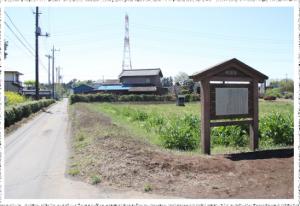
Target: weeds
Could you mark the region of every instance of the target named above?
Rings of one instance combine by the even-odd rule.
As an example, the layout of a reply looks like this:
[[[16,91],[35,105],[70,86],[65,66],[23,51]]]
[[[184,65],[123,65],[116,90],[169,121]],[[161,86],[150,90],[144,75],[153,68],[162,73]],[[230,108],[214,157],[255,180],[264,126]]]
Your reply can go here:
[[[101,182],[101,177],[98,175],[93,175],[91,178],[91,182],[94,186],[95,185]]]
[[[74,176],[78,175],[80,172],[78,169],[74,168],[72,170],[71,168],[68,172],[69,175]]]
[[[144,192],[149,192],[153,190],[151,185],[147,183],[147,184],[144,185]]]
[[[167,115],[160,112],[158,106],[156,106],[158,111],[151,110],[145,106],[134,107],[130,105],[126,106],[121,105],[105,104],[101,109],[113,115],[124,117],[130,122],[135,122],[142,128],[149,132],[151,131],[159,135],[159,144],[166,148],[188,151],[198,149],[200,142],[200,120],[198,116],[190,113],[187,111],[181,111],[177,116],[174,111]],[[267,112],[261,117],[259,126],[261,139],[261,145],[266,146],[291,145],[293,144],[293,118],[288,117],[288,115],[283,115],[283,109],[282,112],[273,114],[273,113]],[[249,142],[249,130],[247,125],[239,126],[216,127],[211,129],[212,147],[224,146],[234,148],[242,148],[247,146]],[[282,107],[289,113],[290,108],[286,105],[282,103]],[[269,107],[262,110],[268,110],[275,107],[266,103],[263,104]]]

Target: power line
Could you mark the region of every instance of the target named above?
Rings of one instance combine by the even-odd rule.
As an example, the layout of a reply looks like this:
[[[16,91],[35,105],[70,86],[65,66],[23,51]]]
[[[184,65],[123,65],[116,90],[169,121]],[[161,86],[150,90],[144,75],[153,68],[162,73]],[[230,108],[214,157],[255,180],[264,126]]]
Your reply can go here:
[[[18,36],[11,28],[7,23],[8,22],[4,22],[5,24],[8,28],[14,35],[18,40],[24,47],[32,56],[35,56],[33,53],[24,43]],[[43,69],[47,72],[47,69],[45,65],[40,61],[40,63]]]
[[[9,15],[8,15],[6,11],[5,14],[6,15],[13,26],[23,39],[32,50],[35,50],[33,48],[24,36],[13,22]]]
[[[28,51],[30,51],[28,52],[34,56],[33,52],[29,49],[17,35],[11,28],[7,23],[8,22],[4,22],[5,24],[8,28],[14,35],[18,40],[27,50]]]

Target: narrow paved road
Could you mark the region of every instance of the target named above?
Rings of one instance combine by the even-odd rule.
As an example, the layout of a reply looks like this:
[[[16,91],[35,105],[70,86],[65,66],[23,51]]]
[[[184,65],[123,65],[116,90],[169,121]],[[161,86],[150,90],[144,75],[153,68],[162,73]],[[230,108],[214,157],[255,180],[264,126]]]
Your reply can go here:
[[[70,127],[68,119],[67,109],[68,101],[65,99],[50,107],[47,111],[40,114],[17,130],[5,138],[5,199],[15,199],[20,198],[24,199],[49,198],[86,198],[84,199],[93,198],[159,198],[161,197],[148,194],[131,191],[124,191],[100,186],[96,187],[79,181],[72,180],[66,177],[66,167],[68,159],[68,144],[70,136]]]

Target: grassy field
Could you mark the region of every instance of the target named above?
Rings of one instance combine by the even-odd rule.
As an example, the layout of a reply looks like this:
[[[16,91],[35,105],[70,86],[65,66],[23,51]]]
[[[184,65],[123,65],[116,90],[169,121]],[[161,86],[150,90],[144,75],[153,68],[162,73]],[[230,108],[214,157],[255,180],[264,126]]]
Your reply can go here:
[[[186,103],[184,107],[179,107],[172,103],[164,104],[135,104],[131,103],[113,104],[109,103],[93,104],[93,107],[97,107],[100,111],[111,114],[114,114],[114,108],[133,108],[144,111],[152,113],[158,113],[162,115],[167,117],[174,116],[178,116],[186,114],[200,115],[200,107],[201,107],[199,102],[195,102],[191,103]],[[286,113],[293,114],[293,103],[290,101],[285,101],[269,102],[263,100],[259,102],[259,116],[261,117],[266,114],[276,111],[280,113]]]
[[[181,119],[184,116],[193,116],[200,117],[200,104],[196,102],[197,103],[187,103],[185,107],[179,107],[174,104],[142,104],[124,103],[120,104],[108,103],[97,103],[87,104],[87,107],[95,112],[101,112],[111,117],[117,124],[127,128],[138,136],[143,137],[153,144],[163,146],[160,133],[158,131],[168,123],[166,121],[162,122],[162,126],[157,129],[148,129],[154,126],[143,120],[145,118],[158,117],[157,121]],[[290,101],[284,101],[268,102],[263,100],[259,102],[259,115],[261,119],[275,111],[283,115],[293,116],[293,103]],[[237,147],[229,144],[225,146],[217,144],[215,144],[212,149],[212,153],[224,153],[244,151],[249,151],[248,147],[244,146]],[[282,145],[267,144],[265,143],[259,146],[261,149],[280,148]],[[137,117],[133,117],[125,113],[133,113],[135,111],[137,111]],[[200,152],[197,145],[196,149],[192,149],[191,153]],[[193,136],[198,140],[200,135],[194,133]],[[245,142],[247,137],[243,137]],[[142,116],[146,114],[146,117]],[[197,127],[198,123],[196,123]]]

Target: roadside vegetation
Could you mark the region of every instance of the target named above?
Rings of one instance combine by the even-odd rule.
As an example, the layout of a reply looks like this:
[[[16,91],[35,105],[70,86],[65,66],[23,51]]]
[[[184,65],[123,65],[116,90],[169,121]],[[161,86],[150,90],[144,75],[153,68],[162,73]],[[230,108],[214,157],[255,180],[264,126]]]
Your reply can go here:
[[[32,114],[37,112],[43,108],[48,106],[55,102],[54,100],[44,99],[38,101],[34,101],[14,92],[5,92],[6,100],[4,116],[5,122],[5,127],[7,127],[21,120],[26,117],[30,116]]]
[[[105,94],[101,93],[99,94],[74,94],[70,96],[70,104],[73,104],[79,102],[170,102],[170,101],[174,102],[177,98],[173,95],[163,95],[139,94],[121,95]],[[199,101],[200,99],[199,95],[195,94],[187,94],[185,98],[185,102]]]
[[[6,91],[5,94],[5,105],[8,106],[15,105],[26,102],[26,101],[30,101],[30,100],[26,98],[22,95],[18,94],[20,93]]]

